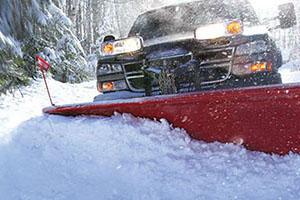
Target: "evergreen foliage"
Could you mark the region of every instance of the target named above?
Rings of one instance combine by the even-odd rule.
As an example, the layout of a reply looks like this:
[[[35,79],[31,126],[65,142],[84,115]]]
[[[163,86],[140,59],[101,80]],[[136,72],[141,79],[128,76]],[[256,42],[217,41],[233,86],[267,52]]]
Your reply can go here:
[[[15,56],[9,51],[7,50],[0,50],[0,61],[1,59],[0,66],[0,95],[1,93],[5,93],[8,91],[12,92],[13,89],[18,87],[20,85],[28,85],[29,83],[29,74],[26,70],[25,67],[25,63],[21,57]]]
[[[89,67],[85,59],[85,53],[79,41],[72,32],[72,23],[68,17],[50,0],[32,0],[28,1],[8,0],[4,0],[0,7],[0,11],[5,14],[1,15],[0,22],[0,94],[8,91],[12,91],[20,86],[29,84],[30,78],[35,78],[40,76],[40,69],[37,65],[35,57],[40,56],[51,64],[50,73],[53,78],[60,81],[76,83],[87,79],[92,76],[93,72]],[[22,16],[17,14],[21,12]],[[11,18],[8,16],[14,16]]]

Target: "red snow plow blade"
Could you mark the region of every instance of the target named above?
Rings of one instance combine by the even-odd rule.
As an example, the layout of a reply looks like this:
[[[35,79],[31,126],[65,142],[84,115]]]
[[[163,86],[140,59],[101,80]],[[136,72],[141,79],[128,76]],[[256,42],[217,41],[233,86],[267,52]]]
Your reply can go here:
[[[70,116],[91,115],[112,116],[114,112],[123,113],[129,113],[135,116],[149,118],[166,119],[175,127],[184,128],[190,135],[193,138],[210,142],[216,141],[225,143],[230,142],[242,144],[248,149],[253,150],[284,155],[290,152],[300,153],[300,85],[295,84],[285,85],[280,85],[234,89],[188,93],[183,94],[138,98],[126,100],[119,100],[68,105],[47,107],[42,110],[45,113]]]

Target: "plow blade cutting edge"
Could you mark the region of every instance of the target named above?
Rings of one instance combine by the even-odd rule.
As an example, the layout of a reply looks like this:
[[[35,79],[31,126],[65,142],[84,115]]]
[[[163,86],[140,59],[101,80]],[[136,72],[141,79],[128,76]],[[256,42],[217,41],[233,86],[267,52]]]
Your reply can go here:
[[[129,113],[137,117],[156,119],[166,118],[174,127],[184,128],[192,138],[210,142],[216,141],[226,143],[231,142],[244,145],[247,149],[284,155],[290,152],[300,153],[300,84],[286,84],[284,85],[279,85],[210,91],[188,93],[182,94],[137,98],[125,100],[118,100],[56,106],[47,107],[43,109],[44,113],[70,116],[91,115],[112,116],[115,112],[122,113]]]

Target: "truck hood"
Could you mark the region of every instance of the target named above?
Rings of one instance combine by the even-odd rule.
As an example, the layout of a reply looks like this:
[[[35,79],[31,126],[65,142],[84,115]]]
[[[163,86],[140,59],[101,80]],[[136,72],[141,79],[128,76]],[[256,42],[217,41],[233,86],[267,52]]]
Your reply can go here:
[[[176,34],[168,35],[161,37],[156,38],[144,41],[144,47],[147,47],[164,43],[167,43],[181,41],[190,39],[194,39],[194,32],[186,32],[188,33],[180,34]]]

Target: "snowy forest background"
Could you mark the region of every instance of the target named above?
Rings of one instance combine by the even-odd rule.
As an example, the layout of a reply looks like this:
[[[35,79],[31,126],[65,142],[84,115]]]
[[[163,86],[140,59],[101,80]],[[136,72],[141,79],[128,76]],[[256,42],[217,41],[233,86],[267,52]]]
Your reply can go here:
[[[40,76],[40,70],[36,63],[36,57],[40,56],[51,63],[50,73],[53,78],[62,82],[66,82],[77,83],[94,77],[94,73],[99,46],[104,36],[111,33],[117,37],[126,37],[130,27],[138,14],[149,9],[174,2],[181,2],[177,0],[170,1],[166,0],[54,0],[0,0],[0,94],[8,91],[12,91],[20,86],[29,84],[31,79],[34,79]],[[300,58],[299,47],[300,27],[298,22],[298,26],[287,30],[276,30],[272,32],[277,41],[278,45],[284,50],[284,56],[287,63],[288,60]],[[296,7],[296,11],[299,19],[300,5],[297,0],[293,0]],[[273,13],[267,13],[265,8],[262,13],[261,18],[272,15]]]

